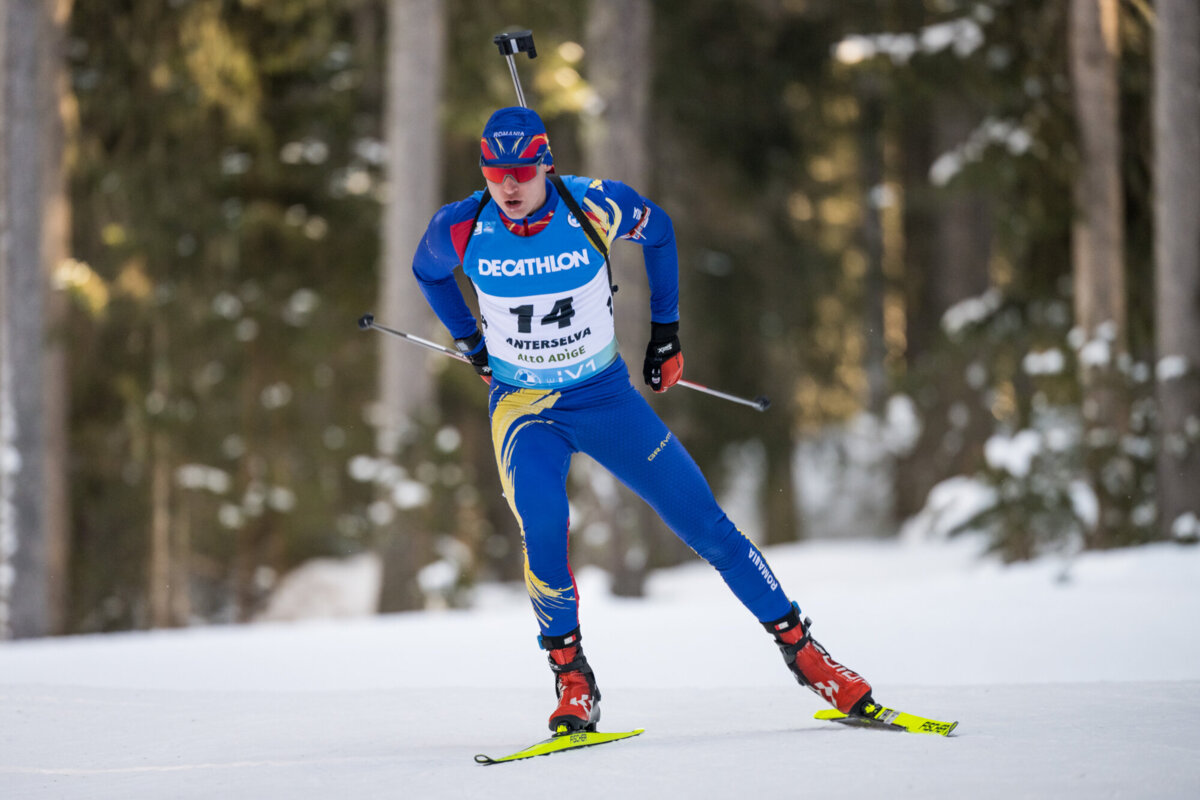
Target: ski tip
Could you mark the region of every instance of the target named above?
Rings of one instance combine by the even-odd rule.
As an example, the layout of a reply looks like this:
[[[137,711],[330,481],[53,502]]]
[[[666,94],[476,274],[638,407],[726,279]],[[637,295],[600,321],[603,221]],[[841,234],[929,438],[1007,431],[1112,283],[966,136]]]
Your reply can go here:
[[[814,719],[825,721],[842,719],[848,716],[847,715],[835,709],[821,709],[814,714]]]
[[[909,733],[930,734],[939,735],[945,737],[949,737],[958,725],[958,721],[947,722],[932,720],[921,720],[907,728]]]
[[[576,731],[563,734],[554,734],[550,738],[524,749],[511,754],[499,757],[491,757],[484,754],[476,754],[473,760],[479,765],[491,765],[522,760],[534,757],[612,742],[633,737],[642,734],[645,730],[640,728],[627,731],[617,732]]]

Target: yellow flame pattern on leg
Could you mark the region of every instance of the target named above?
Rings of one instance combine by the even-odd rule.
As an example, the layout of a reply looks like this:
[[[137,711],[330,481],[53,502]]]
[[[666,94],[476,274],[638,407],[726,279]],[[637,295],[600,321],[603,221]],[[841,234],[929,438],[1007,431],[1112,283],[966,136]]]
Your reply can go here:
[[[498,401],[491,420],[494,450],[503,491],[522,533],[524,556],[524,575],[527,591],[533,604],[535,614],[543,627],[549,624],[554,610],[565,607],[569,603],[563,597],[574,590],[572,586],[558,588],[552,587],[533,573],[525,544],[525,526],[515,501],[512,460],[517,434],[528,425],[554,423],[539,416],[554,405],[561,397],[560,393],[543,390],[521,389],[510,393]]]
[[[524,566],[524,574],[527,591],[533,603],[534,611],[540,625],[544,630],[552,620],[554,611],[568,607],[571,601],[563,598],[573,591],[573,585],[555,589],[540,579],[532,572],[526,551]]]

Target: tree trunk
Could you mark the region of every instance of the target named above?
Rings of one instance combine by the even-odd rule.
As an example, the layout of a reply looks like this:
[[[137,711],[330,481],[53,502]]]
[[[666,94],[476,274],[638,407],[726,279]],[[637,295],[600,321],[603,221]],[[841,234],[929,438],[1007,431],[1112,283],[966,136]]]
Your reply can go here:
[[[51,290],[51,272],[63,255],[66,232],[62,171],[61,44],[68,4],[16,0],[0,5],[3,31],[0,35],[0,87],[4,95],[0,117],[0,241],[0,407],[3,449],[0,453],[0,555],[12,572],[0,570],[0,634],[18,637],[46,635],[62,628],[65,584],[65,497],[63,479],[64,386],[61,345],[51,336],[57,308]]]
[[[1118,0],[1072,0],[1069,24],[1069,51],[1080,158],[1074,189],[1076,216],[1072,231],[1075,321],[1083,336],[1080,370],[1088,468],[1101,507],[1095,527],[1085,535],[1087,547],[1100,548],[1114,545],[1121,518],[1116,500],[1127,493],[1113,479],[1122,479],[1116,447],[1128,427],[1128,401],[1118,367],[1119,359],[1127,353],[1127,321],[1124,273],[1124,217],[1120,165],[1117,70],[1118,48]]]
[[[445,44],[445,12],[442,0],[393,0],[389,6],[388,81],[385,108],[389,194],[385,210],[380,295],[380,320],[422,334],[432,325],[432,315],[413,279],[411,268],[413,255],[430,217],[436,211],[441,192],[441,138],[439,115]],[[380,432],[380,452],[395,456],[411,424],[433,400],[430,358],[425,351],[394,337],[379,337],[381,383],[380,392],[385,421]]]
[[[963,300],[983,294],[990,286],[989,269],[993,234],[987,201],[979,191],[968,187],[946,187],[941,190],[938,218],[935,227],[934,258],[937,264],[937,273],[926,287],[926,296],[934,311],[935,332],[939,329],[945,311]],[[936,103],[933,111],[934,129],[934,145],[938,154],[950,151],[966,142],[980,121],[958,97],[943,97]]]
[[[0,5],[0,640],[12,636],[12,581],[10,577],[13,571],[12,556],[18,544],[15,514],[15,493],[14,480],[19,464],[15,438],[15,411],[12,394],[12,382],[10,378],[9,309],[10,243],[8,150],[10,137],[8,90],[10,72],[8,39],[9,9]]]
[[[646,195],[649,191],[649,109],[651,73],[650,42],[654,12],[647,0],[594,0],[589,4],[585,33],[585,45],[589,81],[599,98],[599,112],[587,115],[583,133],[585,172],[592,177],[621,180]],[[641,597],[655,545],[672,535],[651,509],[627,488],[618,484],[615,503],[598,505],[613,534],[611,560],[614,594]],[[641,254],[638,246],[621,244],[611,254],[615,283],[621,288],[613,306],[618,339],[633,374],[638,375],[650,330],[649,291]],[[580,459],[582,469],[601,469],[593,461]]]
[[[1200,225],[1196,224],[1200,207],[1200,6],[1193,0],[1158,0],[1154,92],[1157,351],[1159,362],[1157,391],[1160,411],[1161,447],[1157,466],[1159,517],[1163,537],[1200,535],[1200,385]]]
[[[446,13],[443,0],[391,0],[388,6],[388,41],[385,137],[388,143],[388,173],[389,195],[384,214],[383,255],[380,290],[380,320],[388,324],[425,335],[434,319],[416,284],[411,271],[412,258],[430,217],[435,212],[441,193],[441,158],[439,112],[444,70]],[[424,350],[393,337],[379,337],[380,369],[380,419],[376,447],[384,458],[395,459],[419,428],[423,416],[434,410],[431,358]],[[421,602],[415,579],[428,549],[429,532],[412,529],[399,531],[395,522],[379,531],[384,561],[383,611],[393,611],[416,607]],[[402,516],[410,522],[419,518],[417,514]]]
[[[150,625],[154,628],[166,628],[172,626],[172,567],[174,556],[171,539],[172,513],[172,450],[168,431],[162,429],[163,421],[152,417],[149,421],[150,502],[151,507],[148,554],[147,592]],[[161,314],[156,314],[151,323],[151,365],[153,391],[165,397],[170,394],[168,324]]]
[[[884,272],[884,244],[880,192],[884,184],[884,160],[882,132],[884,111],[882,94],[878,78],[873,75],[864,75],[858,85],[860,109],[859,136],[863,218],[862,237],[867,262],[864,297],[864,324],[866,339],[865,369],[867,377],[866,409],[878,418],[883,418],[888,394],[884,313],[886,287]]]
[[[65,632],[70,548],[70,524],[68,478],[69,381],[66,345],[64,338],[69,308],[65,293],[52,287],[54,274],[70,255],[71,219],[65,160],[68,140],[76,135],[75,106],[69,87],[64,51],[66,32],[74,0],[48,1],[40,23],[46,43],[40,49],[39,103],[43,148],[43,265],[48,283],[43,320],[48,333],[43,346],[43,417],[45,421],[44,507],[48,565],[50,631],[57,633]]]
[[[909,381],[923,424],[913,450],[899,460],[895,475],[896,512],[902,519],[919,511],[933,486],[950,476],[975,470],[990,426],[984,401],[965,379],[969,356],[946,342],[940,323],[946,311],[960,301],[982,294],[989,286],[988,264],[992,233],[984,200],[976,190],[959,186],[934,187],[928,172],[937,156],[963,144],[978,121],[957,97],[942,95],[927,106],[924,102],[901,118],[905,183],[904,225],[906,282],[909,287],[906,318],[907,362]]]

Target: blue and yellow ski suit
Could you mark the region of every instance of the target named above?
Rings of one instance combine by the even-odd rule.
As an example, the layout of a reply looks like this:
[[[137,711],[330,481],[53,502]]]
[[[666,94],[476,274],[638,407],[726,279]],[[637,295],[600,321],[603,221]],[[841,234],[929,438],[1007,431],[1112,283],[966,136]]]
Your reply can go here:
[[[484,203],[484,192],[441,208],[431,221],[414,258],[413,273],[432,308],[456,339],[471,336],[478,326],[455,281],[453,272],[460,264],[476,290],[492,375],[489,405],[494,448],[502,487],[523,534],[526,584],[542,634],[556,637],[578,628],[578,596],[568,560],[568,505],[566,480],[572,454],[585,452],[651,505],[675,534],[716,568],[735,595],[763,623],[786,616],[791,604],[758,548],[726,517],[692,457],[632,385],[626,365],[618,353],[613,322],[613,295],[604,258],[547,179],[547,203],[527,220],[508,220],[494,203]],[[643,245],[653,322],[678,320],[678,265],[673,227],[666,213],[623,183],[564,175],[563,184],[608,245],[619,237]]]

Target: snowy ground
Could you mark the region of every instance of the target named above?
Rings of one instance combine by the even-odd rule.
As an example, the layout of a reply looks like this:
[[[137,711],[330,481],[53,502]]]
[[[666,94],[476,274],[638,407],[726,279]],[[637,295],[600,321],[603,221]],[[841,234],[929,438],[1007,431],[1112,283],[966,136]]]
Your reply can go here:
[[[481,768],[471,761],[475,753],[503,754],[541,738],[553,691],[525,599],[515,588],[485,591],[478,610],[327,622],[100,636],[0,644],[0,798],[489,798],[701,798],[870,796],[1004,798],[1199,797],[1200,774],[1200,549],[1167,545],[1008,568],[978,559],[968,542],[935,545],[893,542],[801,545],[767,551],[772,564],[834,655],[871,678],[881,702],[961,724],[952,738],[854,730],[810,719],[819,701],[795,685],[768,638],[703,564],[658,574],[647,601],[624,601],[605,596],[601,574],[580,575],[586,647],[604,693],[604,729],[647,728],[639,739],[515,764]]]

